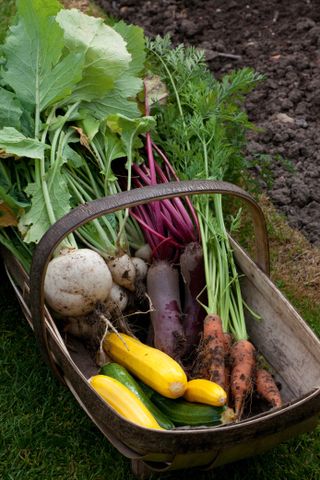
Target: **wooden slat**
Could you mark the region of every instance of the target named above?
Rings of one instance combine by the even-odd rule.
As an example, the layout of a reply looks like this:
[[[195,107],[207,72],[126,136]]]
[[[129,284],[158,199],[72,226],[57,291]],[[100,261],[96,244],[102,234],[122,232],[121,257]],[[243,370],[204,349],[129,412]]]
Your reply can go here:
[[[239,267],[245,275],[241,282],[244,298],[248,305],[257,313],[261,315],[261,320],[254,320],[250,314],[247,315],[247,323],[249,336],[276,372],[279,379],[283,386],[283,393],[285,400],[289,401],[309,391],[313,388],[320,386],[320,341],[303,319],[279,290],[245,253],[237,244],[233,243],[233,246]]]

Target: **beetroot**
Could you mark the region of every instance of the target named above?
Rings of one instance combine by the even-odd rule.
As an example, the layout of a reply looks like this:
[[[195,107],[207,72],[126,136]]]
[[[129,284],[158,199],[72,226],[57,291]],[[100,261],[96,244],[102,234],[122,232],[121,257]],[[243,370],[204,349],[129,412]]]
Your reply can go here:
[[[205,295],[201,293],[205,287],[205,279],[203,257],[203,253],[200,244],[196,242],[192,242],[187,245],[180,257],[180,267],[184,285],[183,310],[183,325],[186,337],[186,355],[190,354],[199,343],[203,323],[206,313],[204,309],[198,301]]]
[[[150,266],[147,276],[147,290],[154,309],[151,313],[151,320],[154,332],[154,346],[169,355],[179,362],[185,352],[186,340],[181,320],[181,310],[179,284],[179,272],[172,265],[162,259],[161,261],[156,261]]]

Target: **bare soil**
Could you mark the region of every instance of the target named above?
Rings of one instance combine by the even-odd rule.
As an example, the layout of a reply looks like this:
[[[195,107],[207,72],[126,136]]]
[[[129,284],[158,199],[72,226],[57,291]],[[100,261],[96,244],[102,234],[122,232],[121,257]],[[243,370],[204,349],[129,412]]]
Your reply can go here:
[[[246,106],[250,118],[261,130],[250,135],[247,150],[247,157],[251,161],[253,174],[258,174],[261,186],[267,192],[276,208],[285,214],[290,225],[300,230],[310,242],[320,246],[320,114],[320,0],[249,0],[245,2],[238,0],[157,0],[152,1],[140,0],[97,1],[108,15],[142,26],[148,36],[170,33],[175,44],[183,42],[204,49],[211,70],[218,78],[231,70],[248,66],[265,75],[265,80],[248,98]]]

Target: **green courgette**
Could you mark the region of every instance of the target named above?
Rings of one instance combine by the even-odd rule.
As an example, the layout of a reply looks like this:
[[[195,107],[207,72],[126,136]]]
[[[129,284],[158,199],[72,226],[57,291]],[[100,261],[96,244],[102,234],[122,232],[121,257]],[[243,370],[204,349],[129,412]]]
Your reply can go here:
[[[174,423],[151,401],[149,397],[138,383],[124,367],[117,363],[113,362],[103,365],[100,370],[100,374],[109,376],[119,381],[134,393],[144,404],[150,412],[155,418],[161,427],[168,429],[174,428]]]
[[[147,386],[141,383],[141,386],[147,397],[177,426],[197,426],[206,425],[211,426],[223,423],[223,415],[226,409],[225,407],[218,407],[190,402],[179,398],[174,400],[164,397]]]

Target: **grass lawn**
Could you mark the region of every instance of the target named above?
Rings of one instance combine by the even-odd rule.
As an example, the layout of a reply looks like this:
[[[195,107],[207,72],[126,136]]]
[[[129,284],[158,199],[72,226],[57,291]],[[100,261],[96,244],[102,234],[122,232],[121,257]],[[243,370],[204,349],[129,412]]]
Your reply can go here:
[[[0,263],[0,446],[0,480],[133,480],[129,462],[112,447],[82,410],[69,391],[58,383],[42,360],[33,334],[23,317],[17,301]],[[263,201],[270,231],[272,259],[272,277],[320,337],[320,318],[319,285],[312,262],[319,266],[315,260],[320,258],[319,249],[312,249],[298,233],[293,233],[267,202]],[[213,471],[196,474],[200,480],[210,480],[216,478],[220,480],[303,480],[320,480],[320,427],[315,431],[282,444],[262,456],[242,461]],[[14,2],[1,0],[0,5],[0,38],[2,41],[8,21],[14,12]],[[190,479],[194,477],[194,471],[161,475],[162,479]]]

